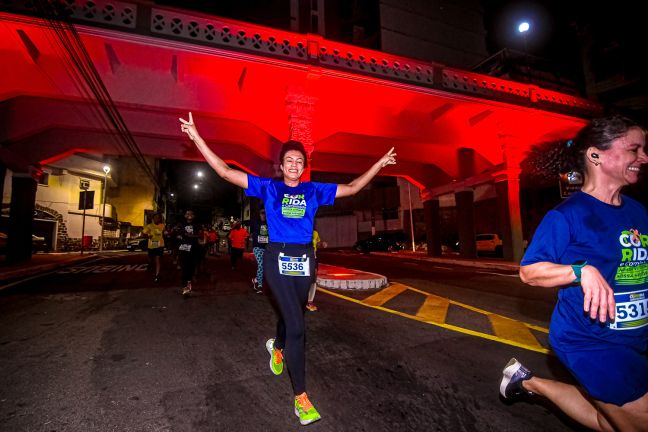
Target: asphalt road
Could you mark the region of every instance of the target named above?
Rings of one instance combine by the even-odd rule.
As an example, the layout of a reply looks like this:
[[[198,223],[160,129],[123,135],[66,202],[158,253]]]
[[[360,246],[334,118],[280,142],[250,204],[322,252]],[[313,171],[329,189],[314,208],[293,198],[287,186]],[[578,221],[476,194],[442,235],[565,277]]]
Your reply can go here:
[[[208,272],[200,274],[192,299],[180,297],[177,272],[167,256],[161,283],[155,285],[146,269],[144,253],[125,253],[35,278],[0,292],[0,431],[281,431],[302,429],[292,411],[292,391],[287,374],[275,378],[269,370],[265,341],[274,334],[275,315],[267,296],[253,294],[249,281],[255,270],[251,260],[246,260],[233,272],[226,257],[209,259]],[[539,375],[565,378],[565,372],[552,356],[408,318],[390,311],[410,311],[420,299],[409,291],[393,299],[381,310],[321,292],[315,298],[321,311],[307,314],[307,382],[309,393],[324,419],[307,427],[314,431],[559,431],[580,430],[542,402],[507,404],[497,396],[501,369],[511,356],[518,357]],[[321,253],[321,262],[380,272],[393,281],[540,326],[548,322],[553,292],[528,290],[515,277],[444,266],[432,266],[389,258],[329,252]],[[349,296],[357,299],[374,293],[355,294]],[[462,323],[460,308],[455,321]]]

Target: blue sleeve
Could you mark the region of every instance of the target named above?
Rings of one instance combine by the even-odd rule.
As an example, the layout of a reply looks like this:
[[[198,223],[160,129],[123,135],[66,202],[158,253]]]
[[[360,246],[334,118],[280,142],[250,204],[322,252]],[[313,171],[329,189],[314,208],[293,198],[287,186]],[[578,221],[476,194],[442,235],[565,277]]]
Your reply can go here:
[[[261,178],[250,174],[248,174],[248,188],[243,190],[247,196],[251,196],[259,198],[263,198],[263,190],[265,185]]]
[[[538,227],[528,248],[521,262],[522,266],[528,265],[540,262],[546,262],[559,263],[560,259],[570,243],[571,236],[569,226],[564,216],[561,212],[554,210],[550,210],[545,216]]]
[[[337,190],[337,184],[327,183],[312,183],[315,185],[317,201],[319,205],[330,205],[334,204],[336,194]]]

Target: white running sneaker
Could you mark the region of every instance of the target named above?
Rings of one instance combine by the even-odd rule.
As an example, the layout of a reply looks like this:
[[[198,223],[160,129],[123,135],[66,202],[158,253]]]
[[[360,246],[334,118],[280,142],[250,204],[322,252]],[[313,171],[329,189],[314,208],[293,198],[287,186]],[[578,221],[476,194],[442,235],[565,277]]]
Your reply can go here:
[[[522,386],[522,382],[533,377],[533,373],[514,358],[511,358],[503,370],[503,375],[500,387],[500,394],[506,399],[512,399],[524,395],[532,396],[531,395],[535,394],[527,390]]]

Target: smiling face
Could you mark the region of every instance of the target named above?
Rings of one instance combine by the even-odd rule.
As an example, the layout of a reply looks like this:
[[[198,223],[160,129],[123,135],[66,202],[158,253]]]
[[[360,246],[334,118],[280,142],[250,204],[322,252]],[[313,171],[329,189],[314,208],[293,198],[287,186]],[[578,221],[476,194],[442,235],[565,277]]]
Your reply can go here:
[[[285,153],[280,166],[283,173],[285,183],[290,186],[294,186],[298,183],[300,178],[304,171],[305,165],[305,157],[300,151],[294,150],[290,150]]]
[[[596,150],[593,152],[598,152],[600,157],[600,173],[605,176],[608,182],[619,186],[623,186],[636,183],[639,179],[639,174],[641,166],[648,163],[648,158],[646,151],[645,135],[642,129],[634,127],[629,129],[627,134],[613,141],[609,149],[605,150]]]

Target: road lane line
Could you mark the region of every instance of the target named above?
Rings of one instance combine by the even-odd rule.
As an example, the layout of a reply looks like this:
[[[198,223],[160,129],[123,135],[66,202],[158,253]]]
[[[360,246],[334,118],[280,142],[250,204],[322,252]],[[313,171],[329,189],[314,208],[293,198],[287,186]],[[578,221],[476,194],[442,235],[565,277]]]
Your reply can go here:
[[[497,314],[489,314],[488,318],[491,323],[494,333],[499,337],[506,339],[515,340],[530,346],[542,347],[526,325],[520,322]]]
[[[388,287],[382,290],[375,294],[370,296],[363,300],[363,304],[364,303],[372,307],[381,306],[390,300],[408,289],[406,286],[398,283],[393,283]]]
[[[492,335],[464,328],[449,324],[435,322],[419,317],[390,309],[380,306],[374,306],[363,303],[363,301],[351,298],[324,288],[318,287],[318,290],[335,297],[367,307],[383,311],[392,314],[432,325],[461,333],[478,337],[537,352],[549,354],[550,350],[527,345],[514,341],[505,339]]]
[[[363,300],[355,299],[318,286],[318,290],[335,297],[392,314],[458,332],[541,353],[550,355],[551,351],[540,344],[531,332],[525,333],[521,331],[516,334],[509,328],[505,334],[503,319],[515,322],[520,326],[542,332],[548,333],[548,329],[508,318],[477,308],[430,294],[424,291],[398,283],[394,283],[389,287]],[[499,331],[512,338],[504,337],[495,331],[495,326],[491,324],[495,334],[490,334],[461,327],[446,323],[440,319],[439,312],[426,315],[426,310],[421,307],[417,315],[413,315],[383,307],[385,303],[406,290],[417,292],[426,296],[426,300],[431,297],[438,297],[437,300],[430,300],[430,304],[434,304],[438,299],[445,300],[448,304],[452,304],[487,316],[492,324],[491,316],[495,316]],[[379,296],[385,290],[390,290],[385,296]]]
[[[445,323],[448,310],[450,303],[448,300],[438,296],[428,295],[416,314],[416,316],[425,320],[440,323]]]
[[[33,276],[18,280],[8,284],[1,286],[0,287],[0,291],[11,287],[17,285],[21,284],[27,281],[39,278],[53,274],[57,272],[59,270],[56,270],[45,273],[41,273]]]
[[[23,283],[31,280],[36,279],[50,275],[55,274],[62,268],[71,267],[69,266],[74,266],[74,262],[69,264],[66,264],[60,267],[43,273],[39,273],[35,275],[20,279],[5,285],[0,286],[0,291]],[[84,263],[90,263],[95,262],[101,258],[95,258],[87,261]]]
[[[481,309],[475,307],[470,305],[458,302],[453,300],[447,299],[449,303],[481,314],[489,314],[492,312]],[[427,296],[433,295],[426,291],[421,290],[410,286],[406,286],[408,290],[410,290],[421,294]]]

